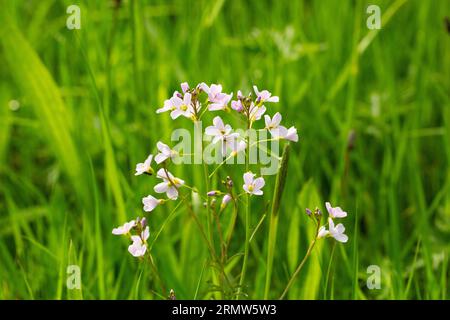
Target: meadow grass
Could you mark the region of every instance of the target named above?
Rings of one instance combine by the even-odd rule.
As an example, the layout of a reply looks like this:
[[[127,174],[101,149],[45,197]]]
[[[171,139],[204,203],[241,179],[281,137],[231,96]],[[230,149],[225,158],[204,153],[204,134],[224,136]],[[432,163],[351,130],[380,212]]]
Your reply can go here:
[[[244,210],[239,212],[226,271],[237,278],[241,267],[246,236],[251,235],[245,282],[240,289],[251,299],[278,298],[306,251],[315,229],[304,214],[306,207],[323,209],[325,200],[341,205],[349,214],[346,226],[350,241],[345,245],[328,241],[320,241],[286,297],[293,299],[445,299],[449,298],[450,200],[450,36],[443,21],[450,8],[447,0],[295,1],[180,0],[116,1],[0,1],[0,288],[0,299],[164,299],[153,270],[127,253],[128,242],[111,235],[112,228],[142,214],[141,198],[153,190],[147,179],[134,178],[134,166],[153,151],[158,140],[169,142],[171,132],[181,124],[155,112],[181,83],[222,83],[225,91],[250,90],[253,83],[280,96],[280,103],[269,108],[278,111],[299,130],[300,142],[291,146],[283,196],[278,203],[276,176],[266,177],[265,197],[252,203],[249,216],[250,234],[246,234]],[[166,289],[174,288],[177,298],[196,299],[228,297],[226,292],[213,292],[214,270],[209,264],[208,251],[187,207],[172,203],[149,214],[151,253]],[[207,191],[200,167],[177,166],[173,173]],[[66,8],[73,3],[81,6],[82,30],[66,29]],[[82,290],[66,290],[67,265],[80,265],[82,273]],[[382,30],[369,30],[366,26],[368,4],[378,4],[382,11]],[[366,285],[368,265],[381,266],[381,290],[369,290]],[[242,177],[230,166],[220,169],[213,183],[217,185],[229,169],[236,182]],[[231,219],[233,208],[228,208],[223,219]],[[272,197],[278,205],[270,207]]]

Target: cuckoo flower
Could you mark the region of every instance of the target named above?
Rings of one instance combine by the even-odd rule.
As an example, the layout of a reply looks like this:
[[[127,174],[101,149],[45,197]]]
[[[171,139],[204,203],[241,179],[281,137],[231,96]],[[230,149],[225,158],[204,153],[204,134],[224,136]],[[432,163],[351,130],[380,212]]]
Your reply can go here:
[[[348,236],[344,234],[345,230],[344,224],[340,223],[335,226],[333,220],[329,216],[328,220],[329,228],[329,233],[331,237],[340,242],[345,243],[348,241]]]
[[[184,184],[184,181],[180,179],[173,176],[170,172],[166,172],[164,168],[160,168],[157,173],[157,177],[163,180],[164,181],[158,184],[154,187],[154,191],[158,193],[166,193],[167,197],[172,200],[176,200],[178,197],[178,191],[177,189]]]
[[[264,117],[265,121],[265,128],[270,131],[274,130],[279,128],[282,117],[280,113],[278,111],[271,119],[269,115],[265,115]]]
[[[347,216],[347,212],[343,211],[340,207],[335,207],[333,208],[330,203],[331,202],[326,202],[326,208],[331,218],[343,218]]]
[[[182,95],[177,91],[175,91],[172,97],[166,100],[165,99],[164,106],[161,108],[157,109],[156,113],[168,112],[166,111],[171,111],[175,110],[174,99],[172,98],[176,98],[181,99],[182,97]]]
[[[263,106],[256,105],[252,102],[250,106],[249,117],[252,122],[256,121],[261,119],[262,115],[264,115],[265,111],[266,111],[266,107],[262,105]]]
[[[174,157],[178,156],[178,152],[174,150],[170,149],[170,147],[160,141],[157,143],[157,147],[160,152],[155,157],[155,161],[158,165],[159,164],[170,158],[171,159],[176,158]]]
[[[243,177],[244,181],[244,183],[243,188],[246,193],[256,195],[262,195],[263,193],[262,189],[265,184],[264,178],[261,177],[254,179],[255,175],[251,171],[244,173]]]
[[[282,131],[284,131],[282,137],[287,140],[295,142],[299,141],[298,140],[298,138],[297,129],[293,126],[288,129],[287,129],[283,127]]]
[[[146,241],[149,237],[149,227],[147,226],[144,231],[142,231],[140,236],[135,235],[131,237],[133,243],[128,247],[128,251],[135,257],[143,257],[147,250],[147,243]]]
[[[236,133],[230,133],[232,132],[232,128],[229,124],[225,125],[222,120],[221,117],[217,116],[213,119],[213,126],[208,126],[205,130],[205,134],[214,137],[212,141],[212,143],[216,143],[219,141],[225,141],[227,138],[236,137],[239,135]]]
[[[129,233],[131,229],[133,229],[136,225],[136,221],[134,220],[129,221],[131,222],[127,222],[123,225],[113,229],[112,232],[112,234],[117,235],[124,235]]]
[[[138,163],[136,166],[136,171],[135,175],[148,174],[153,174],[153,170],[151,167],[151,162],[153,158],[153,155],[150,154],[144,162],[145,163]]]
[[[143,210],[147,212],[150,212],[154,210],[158,205],[163,203],[165,201],[162,199],[158,199],[152,196],[153,195],[148,195],[148,196],[143,198],[142,200],[143,206]]]
[[[211,104],[208,106],[208,110],[213,111],[221,110],[225,109],[232,97],[232,94],[227,94],[222,92],[222,85],[212,84],[209,88],[205,83],[201,83],[199,86],[202,90],[208,94],[208,100]]]
[[[279,102],[279,97],[277,96],[271,96],[271,94],[269,91],[265,90],[259,91],[256,85],[254,85],[253,88],[257,97],[256,101],[258,104],[262,104],[265,102]]]
[[[171,98],[174,109],[171,111],[171,115],[172,119],[176,119],[177,118],[181,115],[185,117],[190,118],[194,115],[194,110],[193,110],[191,98],[192,98],[191,94],[187,91],[184,95],[183,99],[182,99],[178,97],[173,97]]]

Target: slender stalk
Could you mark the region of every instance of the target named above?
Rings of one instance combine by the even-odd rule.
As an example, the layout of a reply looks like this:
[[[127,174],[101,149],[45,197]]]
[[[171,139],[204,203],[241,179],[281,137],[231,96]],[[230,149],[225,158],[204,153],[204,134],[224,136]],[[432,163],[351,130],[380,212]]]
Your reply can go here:
[[[250,194],[247,193],[247,197],[245,215],[245,237],[244,254],[242,267],[238,290],[237,299],[238,299],[245,281],[249,249],[250,237]],[[246,163],[246,172],[250,171],[249,170],[249,162],[250,144],[249,146],[250,138],[247,132]],[[247,129],[250,129],[251,123],[248,119],[247,125]]]
[[[286,144],[283,150],[282,161],[277,174],[270,216],[269,225],[268,240],[267,251],[266,274],[265,284],[264,299],[268,299],[270,288],[270,283],[272,272],[276,241],[278,225],[279,215],[278,215],[282,197],[286,180],[288,167],[289,155],[290,149],[290,145]]]
[[[149,263],[156,278],[157,282],[159,282],[162,292],[163,295],[166,296],[166,288],[161,278],[158,270],[155,264],[154,263],[153,258],[150,253],[146,256],[148,256]]]
[[[314,239],[312,241],[304,257],[295,271],[291,277],[287,285],[279,299],[280,300],[282,300],[286,295],[293,283],[295,279],[299,273],[302,269],[305,263],[311,254],[312,251],[316,243],[317,239],[318,231],[320,227],[320,223],[318,221]]]

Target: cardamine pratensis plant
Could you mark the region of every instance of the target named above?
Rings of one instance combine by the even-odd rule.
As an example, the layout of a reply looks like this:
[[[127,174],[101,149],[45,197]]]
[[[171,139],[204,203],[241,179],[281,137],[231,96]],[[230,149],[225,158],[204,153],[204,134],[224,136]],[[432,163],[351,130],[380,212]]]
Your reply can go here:
[[[184,157],[192,155],[159,141],[156,146],[158,151],[156,155],[150,154],[144,162],[136,165],[136,176],[145,174],[160,182],[154,186],[154,192],[166,197],[147,196],[142,199],[143,210],[148,213],[170,201],[185,203],[201,234],[210,256],[210,263],[212,267],[211,290],[223,294],[212,296],[219,298],[239,298],[246,294],[244,290],[249,256],[249,246],[251,238],[250,214],[251,200],[264,195],[265,180],[263,176],[258,176],[249,169],[252,162],[252,151],[255,147],[282,162],[278,169],[270,219],[265,293],[264,298],[268,298],[275,245],[278,212],[286,178],[289,149],[289,142],[298,142],[297,128],[293,127],[287,128],[281,125],[282,115],[277,111],[272,117],[266,113],[266,103],[279,103],[279,98],[266,90],[259,91],[257,87],[253,86],[255,95],[243,95],[241,91],[237,91],[237,99],[232,101],[233,94],[222,93],[222,85],[213,84],[208,87],[204,82],[191,89],[187,83],[181,83],[182,92],[175,91],[172,97],[166,100],[163,107],[155,112],[160,113],[169,112],[172,119],[176,119],[181,116],[192,120],[196,129],[201,128],[201,120],[207,112],[223,111],[225,115],[239,117],[246,126],[236,131],[219,116],[213,117],[213,124],[205,128],[204,135],[211,139],[211,146],[215,147],[220,160],[214,170],[209,172],[211,161],[202,161],[206,190],[200,192],[198,188],[173,175],[170,171],[171,166],[178,163]],[[317,226],[315,235],[303,259],[291,277],[280,298],[284,298],[293,282],[305,263],[318,239],[331,237],[340,242],[347,242],[348,238],[344,233],[345,229],[341,223],[335,225],[334,219],[346,217],[347,213],[339,207],[334,208],[327,201],[326,206],[329,215],[327,225],[321,225],[322,211],[306,209],[306,213]],[[148,241],[150,235],[147,217],[130,221],[112,231],[113,235],[124,235],[129,237],[131,241],[128,250],[131,255],[140,259],[147,259],[158,280],[165,296],[165,289],[154,262]],[[241,202],[245,205],[244,216],[245,239],[241,270],[237,277],[230,275],[231,271],[225,271],[229,249]],[[229,175],[222,182],[222,190],[214,189],[210,190],[214,176],[222,165],[236,159],[238,164],[241,158],[245,166],[240,183],[235,184]],[[262,142],[278,143],[278,141],[287,141],[281,158],[262,146]],[[221,220],[221,214],[232,203],[232,221],[224,230]],[[204,216],[195,211],[194,198],[204,199]],[[195,149],[194,156],[199,154],[206,156],[201,134],[201,150]],[[252,140],[255,135],[251,132],[266,136],[270,133],[270,138]],[[254,129],[258,124],[264,115],[264,128]],[[215,245],[215,238],[220,238],[220,246]],[[171,289],[171,297],[175,295]]]

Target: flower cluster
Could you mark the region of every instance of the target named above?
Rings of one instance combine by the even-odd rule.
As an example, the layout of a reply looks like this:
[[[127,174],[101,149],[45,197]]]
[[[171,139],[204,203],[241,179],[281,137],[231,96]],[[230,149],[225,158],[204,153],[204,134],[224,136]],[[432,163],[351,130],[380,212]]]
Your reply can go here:
[[[144,256],[147,250],[147,241],[150,235],[149,231],[149,227],[147,225],[146,218],[138,219],[127,222],[123,225],[113,229],[111,234],[118,235],[124,235],[129,236],[133,243],[128,247],[128,251],[135,257],[140,257]],[[130,233],[135,230],[134,234]]]
[[[328,212],[328,230],[325,226],[321,226],[318,230],[317,234],[317,238],[319,239],[327,237],[331,237],[340,242],[345,243],[348,241],[348,236],[344,234],[345,230],[344,224],[340,223],[336,225],[333,219],[343,218],[347,216],[347,212],[343,211],[340,207],[332,207],[330,202],[326,202],[326,208]],[[313,216],[320,222],[322,214],[320,210],[316,208],[314,214],[308,207],[306,210],[306,214],[311,217]]]
[[[244,96],[240,90],[233,101],[233,93],[224,93],[221,85],[201,83],[192,88],[185,81],[181,86],[181,91],[175,91],[169,99],[165,100],[163,107],[156,110],[157,113],[169,112],[172,119],[183,117],[187,118],[196,123],[202,121],[202,117],[208,112],[226,111],[228,113],[235,112],[238,117],[242,117],[246,125],[246,130],[252,129],[253,125],[264,117],[264,125],[258,130],[264,130],[271,134],[269,141],[276,140],[298,141],[297,129],[293,127],[288,128],[281,125],[282,117],[278,111],[272,117],[266,113],[267,109],[265,103],[279,103],[279,98],[266,90],[260,90],[253,85],[254,92]],[[179,199],[181,187],[198,193],[197,188],[186,185],[185,181],[173,175],[168,169],[177,157],[183,156],[179,152],[159,140],[156,145],[157,153],[148,155],[145,161],[136,165],[135,175],[148,175],[160,180],[153,188],[154,192],[166,196],[158,197],[150,194],[142,199],[143,208],[144,212],[151,212],[164,203]],[[233,157],[242,152],[249,152],[250,145],[249,134],[236,132],[229,124],[225,123],[221,116],[213,116],[212,125],[206,127],[204,132],[205,136],[209,136],[213,145],[220,144],[219,150],[223,158]],[[237,201],[242,194],[246,194],[250,196],[263,196],[264,179],[249,171],[247,165],[247,172],[243,173],[242,193],[233,192],[233,181],[228,177],[224,183],[226,191],[213,190],[206,193],[205,198],[213,198],[205,204],[213,206],[218,196],[222,197],[220,206],[220,210],[224,210],[228,203]],[[134,256],[143,256],[147,250],[146,241],[149,236],[148,227],[144,227],[135,221],[131,221],[113,230],[113,234],[125,234],[130,236],[133,242],[128,251]],[[137,234],[131,235],[131,230],[137,230]],[[188,197],[182,196],[182,202]]]

